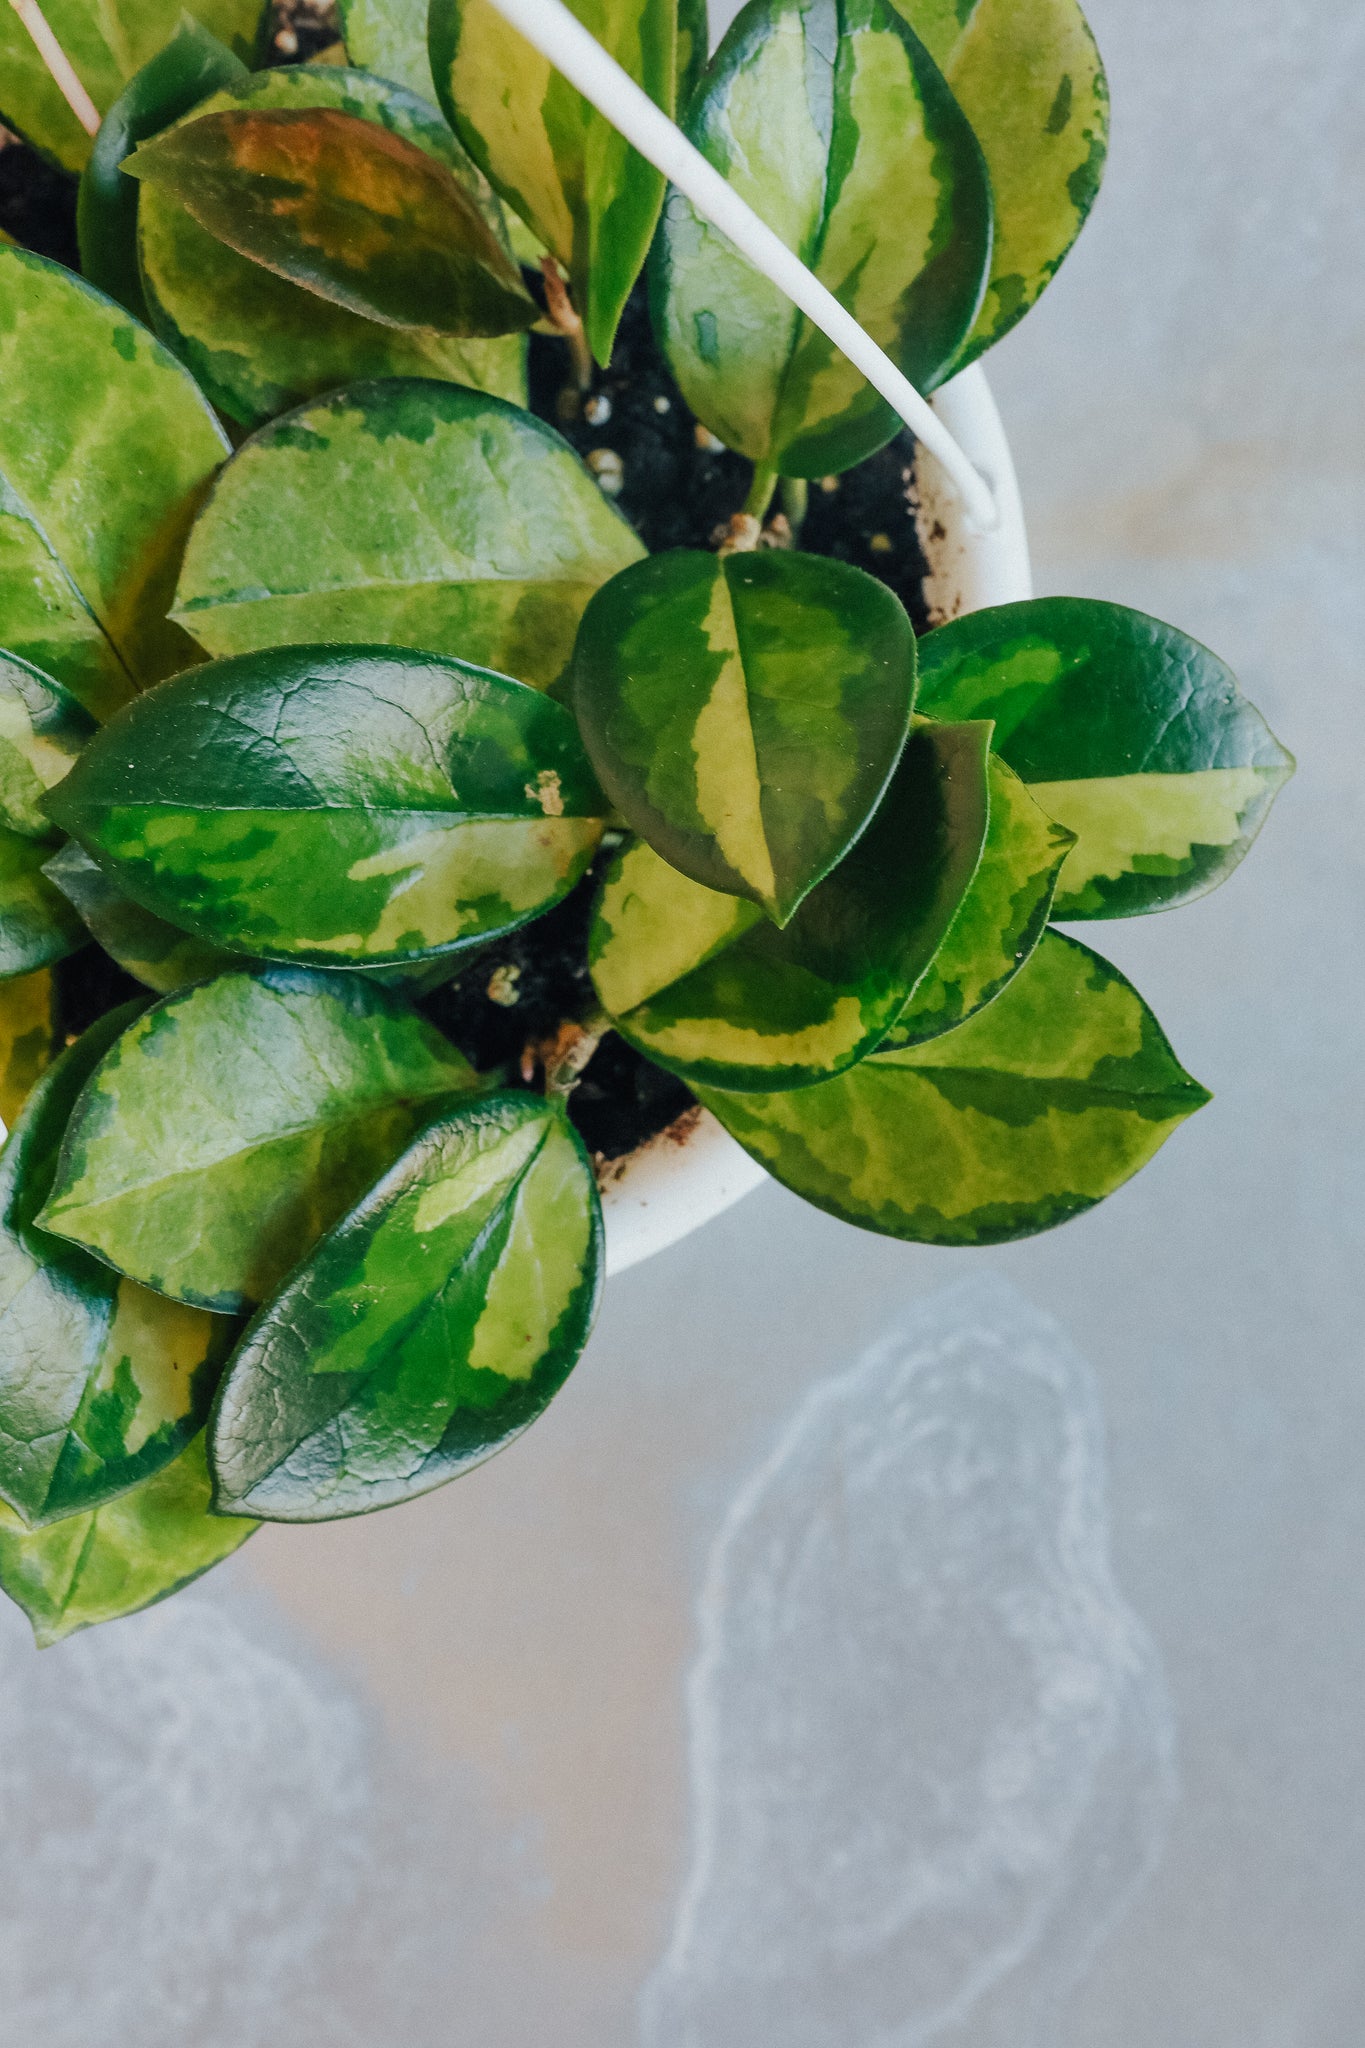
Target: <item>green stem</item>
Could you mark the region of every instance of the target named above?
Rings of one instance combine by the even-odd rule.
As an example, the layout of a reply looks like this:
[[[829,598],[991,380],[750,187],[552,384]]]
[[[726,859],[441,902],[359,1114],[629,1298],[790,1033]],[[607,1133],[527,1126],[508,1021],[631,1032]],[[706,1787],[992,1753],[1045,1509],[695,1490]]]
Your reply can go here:
[[[762,521],[766,517],[778,482],[776,469],[766,465],[757,465],[755,470],[752,484],[742,511]]]
[[[808,508],[809,487],[806,479],[783,476],[779,482],[781,508],[787,519],[794,539],[799,539]]]

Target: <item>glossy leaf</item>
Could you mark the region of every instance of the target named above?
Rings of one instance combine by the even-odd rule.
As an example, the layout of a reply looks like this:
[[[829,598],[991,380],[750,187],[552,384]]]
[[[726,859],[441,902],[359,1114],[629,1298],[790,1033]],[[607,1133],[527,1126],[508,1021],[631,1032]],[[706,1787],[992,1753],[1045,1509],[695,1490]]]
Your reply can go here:
[[[14,1123],[22,1107],[52,1059],[55,1048],[54,992],[52,976],[46,969],[32,974],[0,981],[0,1121],[7,1131]]]
[[[184,19],[182,0],[43,0],[41,10],[99,111],[108,112],[128,82],[175,36]],[[52,79],[27,30],[9,4],[0,4],[0,115],[68,169],[79,172],[91,154],[91,142]],[[263,0],[194,0],[196,20],[246,64],[254,60]]]
[[[398,1154],[436,1101],[473,1086],[472,1069],[445,1039],[394,996],[355,977],[279,969],[260,974],[231,974],[165,999],[140,1016],[96,1068],[72,1115],[41,1226],[84,1246],[118,1271],[179,1299],[226,1314],[268,1297],[315,1241]]]
[[[995,238],[987,294],[956,368],[973,359],[1011,328],[1038,298],[1077,236],[1099,190],[1107,148],[1108,88],[1094,37],[1076,0],[890,0],[927,46],[978,136],[988,165],[995,204]]]
[[[996,749],[1028,785],[1043,810],[1078,836],[1058,885],[1054,916],[1065,919],[1124,916],[1172,907],[1215,888],[1241,860],[1294,765],[1220,659],[1188,636],[1137,611],[1086,599],[1049,598],[967,614],[920,641],[922,708],[940,718],[994,718]]]
[[[170,41],[137,72],[106,114],[81,179],[76,210],[82,275],[145,322],[149,320],[137,254],[138,187],[121,167],[137,144],[157,134],[217,91],[242,83],[249,75],[245,63],[189,15],[185,15]]]
[[[1023,965],[1042,936],[1050,916],[1058,876],[1075,836],[1045,816],[1014,772],[993,754],[989,762],[990,818],[980,864],[945,939],[881,1050],[924,1041],[954,1028],[995,998]]]
[[[1183,1071],[1148,1007],[1117,970],[1076,942],[1050,931],[1000,997],[957,1029],[922,1045],[875,1054],[847,1074],[807,1090],[763,1095],[701,1090],[702,1099],[736,1138],[775,1178],[819,1208],[857,1225],[895,1237],[946,1245],[990,1245],[1036,1234],[1084,1213],[1138,1171],[1209,1094]]]
[[[227,108],[197,117],[142,145],[126,165],[131,175],[176,199],[215,239],[315,295],[387,327],[487,338],[529,328],[539,315],[512,256],[467,187],[427,151],[376,123],[335,109]]]
[[[47,1647],[84,1628],[130,1615],[171,1595],[235,1552],[258,1525],[255,1521],[210,1513],[211,1489],[202,1434],[167,1469],[99,1509],[29,1533],[18,1519],[0,1508],[0,1588],[28,1614],[39,1648]]]
[[[186,530],[228,445],[202,397],[180,365],[119,307],[57,265],[18,249],[0,249],[0,644],[60,680],[95,716],[104,716],[141,686],[185,666],[194,654],[182,631],[166,619]]]
[[[480,340],[393,329],[326,301],[224,245],[199,224],[171,195],[147,185],[139,198],[139,244],[144,286],[157,332],[188,364],[217,407],[235,420],[252,427],[306,398],[359,378],[417,375],[448,380],[517,401],[525,396],[525,344],[517,335]],[[190,119],[229,110],[254,112],[328,110],[361,118],[422,151],[466,186],[499,236],[504,230],[498,204],[434,108],[400,87],[351,69],[304,66],[258,73],[236,92],[214,94]]]
[[[0,1496],[30,1527],[86,1511],[137,1484],[175,1459],[204,1422],[215,1383],[235,1333],[226,1320],[166,1299],[115,1273],[84,1251],[35,1225],[51,1188],[68,1119],[89,1075],[138,1012],[133,1004],[110,1013],[68,1050],[38,1084],[0,1156]]]
[[[458,656],[542,686],[556,679],[569,657],[578,621],[595,588],[645,553],[639,541],[562,439],[527,412],[452,386],[398,380],[349,388],[290,416],[252,439],[226,468],[191,537],[174,614],[211,654],[224,655],[304,641],[390,642]]]
[[[647,254],[663,202],[664,180],[486,0],[431,0],[430,65],[445,114],[472,155],[513,210],[525,220],[568,272],[592,353],[607,365],[622,309]],[[674,112],[677,81],[678,0],[569,0],[572,10],[605,48],[667,113]]]
[[[677,0],[676,118],[681,123],[685,118],[692,99],[706,70],[709,50],[709,21],[706,0]]]
[[[654,557],[614,578],[595,596],[582,621],[575,654],[573,700],[580,730],[603,787],[627,823],[679,870],[709,888],[749,898],[784,925],[810,890],[839,860],[878,804],[903,747],[915,692],[915,641],[904,607],[886,587],[855,568],[820,556],[778,552],[717,556],[681,550]]]
[[[608,875],[590,932],[589,960],[599,997],[624,1037],[658,1064],[690,1081],[725,1088],[802,1088],[865,1057],[891,1027],[942,942],[977,868],[987,827],[986,759],[989,726],[935,726],[917,723],[878,813],[851,851],[780,932],[750,903],[706,889],[677,873],[642,841],[629,846]]]
[[[87,930],[69,902],[41,871],[51,855],[51,845],[14,832],[0,824],[0,981],[15,976],[25,976],[57,962],[88,942]]]
[[[565,1116],[543,1100],[518,1093],[455,1109],[423,1130],[407,1153],[335,1228],[247,1332],[225,1378],[211,1423],[210,1449],[218,1506],[284,1521],[324,1520],[371,1511],[431,1491],[501,1448],[541,1413],[577,1361],[592,1326],[602,1279],[603,1233],[591,1163]]]
[[[989,262],[992,200],[976,138],[925,50],[884,0],[750,0],[722,42],[688,116],[688,133],[706,157],[852,313],[921,391],[943,380],[977,313]],[[808,478],[842,470],[874,453],[899,430],[900,420],[838,350],[677,193],[670,193],[656,250],[653,287],[656,328],[688,405],[728,446],[781,473]]]
[[[204,943],[146,910],[122,892],[112,878],[90,858],[75,840],[70,840],[43,866],[43,873],[75,909],[89,933],[121,968],[161,995],[246,964],[241,956]]]
[[[97,725],[77,699],[42,671],[0,650],[0,824],[22,836],[51,840],[54,827],[39,805],[43,794],[63,778]]]
[[[427,49],[427,0],[339,0],[339,16],[349,57],[355,65],[404,86],[433,104],[437,101]]]
[[[122,712],[91,745],[64,784],[47,799],[52,812],[138,903],[211,944],[267,958],[312,960],[325,965],[400,963],[513,928],[553,906],[583,875],[600,841],[604,806],[570,715],[551,699],[507,678],[443,658],[378,648],[300,647],[241,657],[188,672]]]

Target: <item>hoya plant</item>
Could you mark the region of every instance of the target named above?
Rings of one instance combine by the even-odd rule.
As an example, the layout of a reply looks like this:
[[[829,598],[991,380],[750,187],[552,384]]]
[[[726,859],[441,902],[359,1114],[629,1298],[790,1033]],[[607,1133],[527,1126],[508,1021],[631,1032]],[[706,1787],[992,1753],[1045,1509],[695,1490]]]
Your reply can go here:
[[[1118,1188],[1204,1100],[1137,991],[1067,926],[1170,909],[1215,888],[1239,862],[1292,765],[1221,660],[1175,627],[1094,599],[1046,597],[929,624],[899,536],[859,534],[850,506],[891,474],[909,535],[899,416],[843,355],[486,0],[350,0],[327,62],[276,66],[253,0],[49,0],[0,9],[0,112],[74,179],[80,272],[17,246],[0,249],[0,1101],[0,1575],[44,1642],[159,1599],[230,1553],[261,1521],[310,1522],[409,1501],[490,1456],[542,1413],[584,1350],[603,1281],[603,1160],[701,1104],[782,1184],[847,1223],[930,1245],[996,1245],[1073,1219]],[[1104,73],[1074,0],[752,0],[709,58],[700,0],[576,0],[576,16],[925,394],[975,360],[1034,304],[1086,217],[1105,153]],[[601,1138],[603,1103],[636,1123],[614,1147]]]

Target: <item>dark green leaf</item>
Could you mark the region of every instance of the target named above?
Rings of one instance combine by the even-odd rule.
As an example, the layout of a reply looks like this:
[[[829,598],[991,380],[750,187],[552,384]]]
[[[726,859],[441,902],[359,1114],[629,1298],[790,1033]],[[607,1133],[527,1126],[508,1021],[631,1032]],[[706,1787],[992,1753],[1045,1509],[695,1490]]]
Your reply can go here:
[[[665,181],[486,0],[431,0],[430,66],[447,117],[491,182],[569,273],[592,351],[604,366],[609,360],[621,311],[647,254],[662,204]],[[678,0],[569,0],[572,10],[611,54],[668,114],[674,112],[677,80]]]
[[[0,824],[23,836],[51,840],[54,829],[39,804],[44,793],[62,779],[97,726],[76,698],[40,670],[0,650]]]
[[[81,180],[78,196],[77,227],[83,275],[144,322],[149,318],[137,256],[138,187],[120,168],[134,147],[192,110],[212,93],[244,81],[249,74],[242,61],[190,16],[184,16],[172,38],[132,79],[105,116]]]
[[[0,1122],[8,1130],[52,1058],[56,1046],[53,978],[46,969],[35,973],[0,981]]]
[[[676,103],[676,117],[680,122],[684,120],[692,98],[705,72],[709,49],[709,25],[707,0],[677,0],[678,38]]]
[[[1047,598],[966,614],[920,642],[921,705],[938,718],[993,718],[996,746],[1047,814],[1078,836],[1061,874],[1053,915],[1065,919],[1124,916],[1171,907],[1210,891],[1239,864],[1294,765],[1220,659],[1187,635],[1133,610],[1088,599]]]
[[[624,1037],[658,1064],[694,1083],[726,1088],[801,1088],[856,1063],[886,1035],[946,935],[978,864],[987,827],[987,725],[939,726],[917,722],[890,787],[871,823],[839,866],[813,892],[781,932],[752,904],[704,888],[677,873],[645,844],[637,841],[618,859],[607,879],[590,934],[589,958],[598,995]]]
[[[569,712],[524,684],[453,660],[380,648],[290,647],[206,665],[147,695],[111,721],[48,803],[57,821],[74,834],[136,902],[205,941],[240,953],[338,966],[400,963],[511,929],[553,906],[583,875],[601,838],[603,803]]]
[[[1036,300],[1076,238],[1099,189],[1107,146],[1109,91],[1094,38],[1076,0],[890,0],[933,55],[983,147],[995,200],[995,236],[988,293],[955,369],[972,360],[1016,323]]]
[[[199,116],[142,145],[126,166],[131,175],[176,199],[215,239],[305,290],[384,326],[464,337],[488,337],[523,331],[536,321],[539,309],[521,282],[519,267],[469,191],[446,166],[415,144],[375,123],[336,109],[229,108]]]
[[[62,1140],[77,1097],[97,1064],[138,1012],[136,1004],[110,1013],[73,1045],[38,1083],[0,1156],[0,1496],[30,1527],[87,1511],[143,1480],[175,1459],[205,1420],[217,1375],[235,1334],[227,1321],[150,1292],[34,1223],[52,1187]]]
[[[387,642],[455,655],[539,685],[553,682],[567,662],[582,612],[595,588],[644,554],[641,544],[561,438],[528,413],[452,385],[394,380],[351,388],[294,414],[253,438],[226,468],[191,537],[174,614],[211,654],[226,655],[302,641]]]
[[[109,111],[127,83],[169,42],[185,19],[181,0],[42,0],[42,12],[98,109]],[[65,101],[17,12],[0,0],[0,111],[16,127],[70,170],[79,172],[91,154],[91,140]],[[195,0],[194,12],[199,22],[247,64],[254,59],[263,0]]]
[[[87,930],[119,966],[159,994],[167,994],[225,970],[247,964],[242,957],[204,943],[144,909],[125,894],[73,839],[43,865],[43,873],[75,908]]]
[[[64,895],[41,872],[52,847],[0,826],[0,981],[15,976],[26,976],[71,954],[89,941],[84,924]]]
[[[172,196],[149,185],[142,189],[139,207],[139,245],[144,287],[158,334],[187,362],[220,411],[251,427],[308,397],[360,378],[422,375],[472,386],[514,401],[525,397],[525,344],[517,335],[481,340],[390,328],[328,301],[229,248],[198,223]],[[360,118],[417,148],[464,185],[499,239],[506,233],[497,202],[434,108],[403,88],[350,69],[308,66],[264,71],[233,93],[218,93],[191,120],[223,111],[293,112],[322,109]]]
[[[1151,1012],[1116,969],[1073,940],[1048,931],[1020,973],[994,1002],[955,1030],[919,1046],[875,1054],[845,1075],[806,1090],[764,1095],[701,1090],[702,1099],[746,1149],[785,1186],[842,1220],[895,1237],[946,1245],[989,1245],[1035,1234],[1082,1214],[1140,1170],[1181,1122],[1210,1098],[1181,1068]]]
[[[182,631],[166,619],[186,530],[228,445],[199,392],[179,364],[126,313],[59,266],[21,250],[0,248],[0,644],[55,677],[95,715],[104,716],[143,685],[185,666],[193,652]]]
[[[31,1533],[0,1508],[0,1588],[28,1614],[39,1648],[50,1646],[83,1628],[132,1614],[178,1591],[235,1551],[258,1526],[255,1521],[210,1513],[211,1489],[202,1434],[165,1470],[101,1508]]]
[[[600,1290],[604,1237],[591,1164],[565,1116],[545,1101],[519,1093],[456,1109],[428,1126],[388,1174],[327,1237],[248,1331],[224,1379],[209,1432],[218,1506],[284,1521],[316,1521],[369,1512],[432,1490],[501,1448],[541,1413],[577,1361],[590,1331]]]
[[[828,558],[781,552],[717,555],[678,550],[652,558],[613,579],[593,598],[580,628],[574,663],[574,704],[581,732],[603,787],[626,821],[677,869],[711,889],[749,898],[784,925],[809,891],[838,862],[876,807],[903,747],[915,692],[915,641],[905,610],[889,589],[861,571]]]
[[[750,0],[720,46],[688,116],[688,133],[703,153],[924,392],[941,382],[974,322],[986,279],[991,243],[991,200],[984,162],[972,131],[925,49],[884,0]],[[656,325],[675,375],[692,410],[729,446],[781,473],[809,477],[842,470],[874,453],[900,429],[899,418],[824,335],[679,194],[670,194],[656,250],[653,283]]]
[[[41,1226],[83,1245],[118,1271],[184,1301],[228,1314],[267,1297],[322,1233],[390,1163],[437,1100],[473,1086],[473,1072],[452,1046],[397,998],[359,978],[280,969],[258,975],[230,974],[157,1003],[134,1023],[94,1071],[72,1115]]]
[[[1013,772],[994,754],[989,761],[990,820],[980,863],[946,938],[881,1049],[921,1042],[954,1028],[995,998],[1028,958],[1044,932],[1051,911],[1058,875],[1075,836],[1048,819]]]

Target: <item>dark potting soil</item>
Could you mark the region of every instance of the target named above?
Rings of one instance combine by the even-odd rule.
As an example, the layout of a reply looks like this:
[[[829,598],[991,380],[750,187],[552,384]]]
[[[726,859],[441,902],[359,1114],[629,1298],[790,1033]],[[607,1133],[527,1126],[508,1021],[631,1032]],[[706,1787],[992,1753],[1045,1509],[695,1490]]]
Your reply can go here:
[[[566,344],[550,336],[531,336],[529,370],[531,407],[564,434],[651,549],[712,547],[748,494],[752,465],[717,444],[689,411],[654,340],[643,282],[628,302],[610,369],[596,372],[590,392],[571,389]],[[480,950],[455,980],[420,1001],[419,1008],[484,1071],[503,1070],[510,1085],[542,1085],[538,1054],[565,1021],[581,1019],[596,1007],[586,961],[586,934],[607,854],[569,897],[549,915]],[[862,567],[897,592],[920,633],[928,626],[921,595],[925,568],[908,493],[914,442],[904,433],[859,468],[810,485],[797,545]],[[591,1152],[604,1162],[621,1158],[686,1114],[695,1101],[687,1087],[608,1033],[569,1098],[570,1115]],[[0,225],[25,245],[76,268],[75,181],[15,139],[0,145]],[[112,1007],[147,992],[92,945],[60,965],[57,975],[63,1031],[74,1036]],[[297,62],[336,41],[335,15],[327,1],[285,0],[276,9],[269,61]]]

